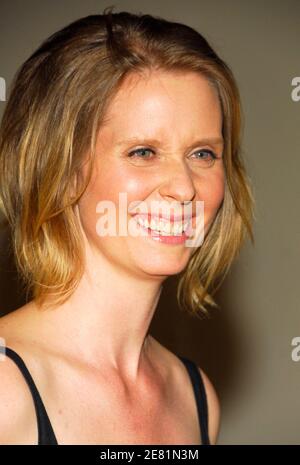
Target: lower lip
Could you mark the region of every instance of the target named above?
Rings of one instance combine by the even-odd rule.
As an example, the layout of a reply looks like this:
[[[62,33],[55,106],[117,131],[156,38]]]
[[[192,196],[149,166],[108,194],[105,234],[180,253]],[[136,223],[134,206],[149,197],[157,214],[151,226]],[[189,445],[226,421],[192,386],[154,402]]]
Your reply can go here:
[[[190,237],[185,233],[187,232],[184,232],[180,235],[173,236],[175,235],[169,236],[162,235],[158,232],[154,231],[149,228],[145,228],[142,226],[137,222],[136,221],[137,226],[144,230],[145,231],[147,231],[148,235],[155,241],[167,244],[172,244],[174,245],[179,244],[183,244]],[[190,227],[189,225],[188,229],[188,231]]]

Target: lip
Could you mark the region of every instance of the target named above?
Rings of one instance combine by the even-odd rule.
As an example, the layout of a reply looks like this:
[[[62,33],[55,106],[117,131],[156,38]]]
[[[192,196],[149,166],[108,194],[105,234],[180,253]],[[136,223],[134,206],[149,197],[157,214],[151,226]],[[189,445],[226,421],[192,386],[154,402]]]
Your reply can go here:
[[[179,235],[169,235],[171,236],[162,235],[160,232],[152,230],[149,228],[145,228],[135,220],[137,227],[147,232],[147,236],[156,241],[159,242],[167,244],[174,244],[172,245],[180,244],[184,244],[187,239],[189,239],[191,232],[191,227],[192,229],[191,221],[190,223],[187,230],[181,234]],[[157,218],[159,218],[158,216],[153,216],[145,214],[144,215],[136,214],[131,216],[134,216],[132,217],[138,216]],[[160,216],[160,219],[164,217]],[[192,219],[191,215],[189,218]],[[186,218],[185,216],[186,220],[187,222],[187,216]]]

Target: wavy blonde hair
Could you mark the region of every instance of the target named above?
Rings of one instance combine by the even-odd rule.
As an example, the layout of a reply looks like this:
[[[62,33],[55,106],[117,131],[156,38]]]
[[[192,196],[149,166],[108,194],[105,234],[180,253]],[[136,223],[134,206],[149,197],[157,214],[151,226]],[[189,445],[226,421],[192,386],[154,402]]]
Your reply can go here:
[[[18,269],[24,280],[26,290],[40,306],[47,296],[52,296],[55,304],[64,303],[74,291],[82,276],[85,264],[83,242],[74,207],[87,187],[92,173],[96,135],[104,120],[107,107],[129,73],[142,73],[153,70],[199,72],[217,89],[223,115],[224,159],[226,182],[223,202],[203,243],[193,254],[186,267],[179,275],[177,294],[179,307],[197,315],[207,312],[206,305],[218,306],[211,295],[222,281],[248,233],[253,243],[252,221],[254,201],[240,154],[241,108],[239,93],[235,80],[228,66],[214,51],[203,36],[191,27],[149,15],[120,12],[115,14],[110,6],[102,14],[87,16],[76,21],[50,36],[22,65],[15,76],[0,128],[0,196],[4,213],[11,228],[13,249]],[[88,151],[91,160],[89,173],[85,183],[79,182],[83,156]]]

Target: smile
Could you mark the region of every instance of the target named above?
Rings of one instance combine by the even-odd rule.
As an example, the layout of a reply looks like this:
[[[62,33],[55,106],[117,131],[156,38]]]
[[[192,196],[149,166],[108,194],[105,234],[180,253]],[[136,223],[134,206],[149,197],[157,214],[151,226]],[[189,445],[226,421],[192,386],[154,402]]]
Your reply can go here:
[[[190,221],[182,222],[183,221],[175,222],[171,222],[161,219],[157,219],[151,218],[150,222],[147,218],[143,218],[136,215],[134,218],[137,223],[145,229],[149,229],[154,232],[158,233],[163,236],[179,236],[186,232],[190,225]]]

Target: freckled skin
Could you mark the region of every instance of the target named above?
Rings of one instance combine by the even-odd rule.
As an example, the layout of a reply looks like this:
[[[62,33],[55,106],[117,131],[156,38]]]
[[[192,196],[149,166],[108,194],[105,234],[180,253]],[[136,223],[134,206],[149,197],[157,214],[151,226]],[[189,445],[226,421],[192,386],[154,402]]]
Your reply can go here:
[[[119,192],[127,192],[127,207],[132,201],[146,202],[149,206],[152,200],[172,202],[194,201],[199,200],[204,201],[204,220],[206,233],[220,206],[224,196],[224,168],[222,156],[223,145],[213,146],[196,146],[187,153],[187,148],[197,140],[207,137],[222,137],[222,119],[221,110],[217,94],[204,77],[196,73],[169,73],[157,71],[146,77],[132,75],[127,77],[119,91],[110,104],[107,124],[100,129],[97,139],[95,167],[90,185],[78,204],[82,226],[96,254],[100,254],[119,269],[144,278],[148,276],[160,278],[178,273],[185,267],[194,249],[183,244],[174,246],[159,243],[147,237],[122,236],[110,237],[100,237],[96,231],[96,224],[100,216],[96,211],[96,206],[100,200],[111,200],[115,205],[118,213]],[[128,153],[134,149],[148,146],[142,139],[153,138],[160,140],[159,146],[151,147],[156,151],[150,160],[128,157]],[[201,149],[209,149],[214,151],[219,158],[210,166],[204,167],[191,155]],[[121,141],[132,137],[140,137],[140,142],[119,147],[116,145]],[[126,212],[128,221],[132,217]]]

